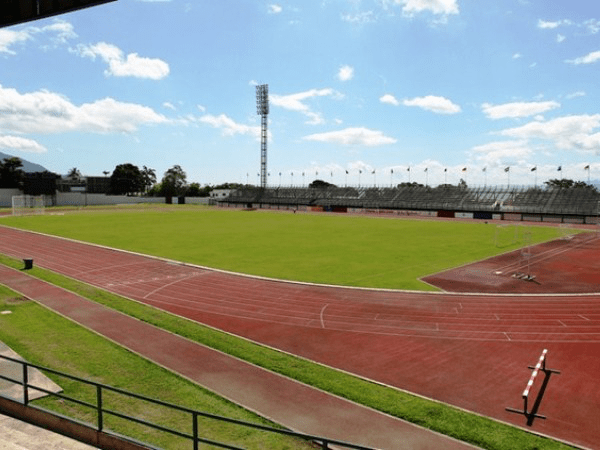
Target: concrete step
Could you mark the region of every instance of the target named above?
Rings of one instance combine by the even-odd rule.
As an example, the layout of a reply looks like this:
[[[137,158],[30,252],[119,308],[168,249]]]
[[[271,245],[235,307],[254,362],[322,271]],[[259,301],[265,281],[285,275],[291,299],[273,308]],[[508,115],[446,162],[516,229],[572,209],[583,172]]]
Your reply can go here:
[[[38,427],[25,423],[4,415],[0,415],[0,449],[5,450],[93,450],[93,447]]]

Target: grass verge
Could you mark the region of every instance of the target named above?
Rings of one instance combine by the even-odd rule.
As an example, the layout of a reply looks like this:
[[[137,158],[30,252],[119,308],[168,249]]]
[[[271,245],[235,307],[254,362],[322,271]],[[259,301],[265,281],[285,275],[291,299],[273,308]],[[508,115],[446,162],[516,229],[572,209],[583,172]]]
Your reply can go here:
[[[31,301],[26,301],[7,288],[0,285],[0,309],[12,313],[0,315],[0,340],[32,363],[48,367],[90,380],[197,410],[266,426],[277,426],[254,414],[140,357]],[[252,449],[314,449],[309,443],[289,437],[238,427],[208,419],[199,419],[199,428],[204,438]],[[110,393],[105,391],[103,402],[105,408],[156,423],[188,434],[192,433],[192,420],[190,415],[138,400]],[[191,441],[105,415],[105,428],[166,449],[191,449]],[[91,424],[97,423],[95,411],[61,399],[49,397],[33,401],[36,405]],[[91,404],[96,404],[96,393],[94,388],[57,375],[48,375],[64,389],[63,394]]]
[[[121,297],[37,267],[28,272],[32,275],[146,322],[257,365],[342,397],[466,442],[491,450],[511,450],[556,449],[571,448],[556,441],[540,437],[507,425],[439,403],[408,394],[385,386],[366,381],[355,376],[271,349]],[[0,263],[19,269],[23,262],[0,255]]]

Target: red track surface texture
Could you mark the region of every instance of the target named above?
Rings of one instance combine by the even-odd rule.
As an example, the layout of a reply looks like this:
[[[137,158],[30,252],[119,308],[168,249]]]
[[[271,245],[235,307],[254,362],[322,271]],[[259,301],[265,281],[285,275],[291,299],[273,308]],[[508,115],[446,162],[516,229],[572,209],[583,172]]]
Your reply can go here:
[[[513,296],[395,292],[312,286],[242,277],[153,259],[69,241],[3,228],[0,232],[0,252],[19,258],[33,257],[36,264],[134,299],[289,352],[375,380],[590,448],[600,448],[600,295],[570,296]],[[528,427],[525,417],[504,411],[506,406],[522,407],[521,394],[531,373],[526,366],[535,364],[544,347],[548,349],[548,367],[561,370],[561,374],[551,376],[538,412],[547,416],[546,420],[537,419]],[[587,242],[596,256],[599,252],[600,241]],[[533,399],[542,383],[538,379],[538,387],[532,390]]]

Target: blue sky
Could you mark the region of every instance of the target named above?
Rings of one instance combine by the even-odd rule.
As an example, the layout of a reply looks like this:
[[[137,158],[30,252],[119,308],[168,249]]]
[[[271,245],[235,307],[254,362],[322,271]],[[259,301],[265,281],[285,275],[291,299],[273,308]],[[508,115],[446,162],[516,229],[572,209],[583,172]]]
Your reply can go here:
[[[75,166],[85,175],[98,175],[126,162],[155,169],[159,179],[170,166],[181,164],[191,182],[214,184],[225,182],[256,182],[260,166],[260,117],[256,114],[255,85],[268,83],[270,95],[268,167],[270,185],[307,183],[318,177],[338,184],[389,185],[411,180],[425,184],[456,183],[463,177],[469,185],[498,184],[540,184],[549,178],[600,179],[600,9],[590,0],[316,0],[312,1],[212,0],[120,0],[112,3],[40,21],[0,29],[0,151],[18,156],[63,174]]]

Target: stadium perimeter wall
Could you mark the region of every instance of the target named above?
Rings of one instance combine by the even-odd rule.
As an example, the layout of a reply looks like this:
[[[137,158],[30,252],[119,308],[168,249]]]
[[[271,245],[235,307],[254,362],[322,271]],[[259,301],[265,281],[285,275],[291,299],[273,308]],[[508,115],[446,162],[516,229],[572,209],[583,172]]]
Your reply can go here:
[[[440,210],[409,210],[373,208],[347,208],[343,210],[329,210],[320,206],[273,204],[258,203],[246,204],[238,203],[218,202],[219,206],[227,208],[250,209],[259,209],[293,211],[327,212],[387,216],[416,217],[440,217],[466,219],[518,221],[553,223],[582,224],[599,224],[600,220],[598,216],[577,216],[554,214],[533,214],[509,212],[488,213]]]
[[[88,206],[111,205],[151,203],[166,203],[166,197],[147,197],[125,196],[114,196],[102,194],[95,194],[75,192],[57,192],[55,196],[44,196],[44,204],[47,206]],[[19,189],[0,189],[0,207],[12,207],[12,197],[18,195],[24,195]],[[185,197],[185,204],[200,204],[204,205],[209,204],[210,199],[207,197]],[[173,198],[173,203],[177,203],[177,198]]]

